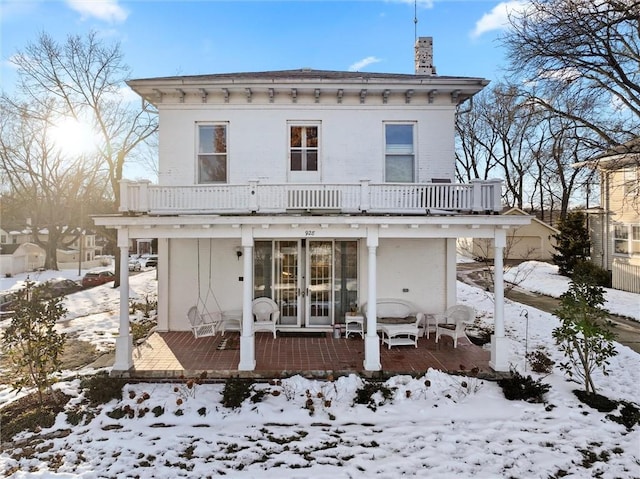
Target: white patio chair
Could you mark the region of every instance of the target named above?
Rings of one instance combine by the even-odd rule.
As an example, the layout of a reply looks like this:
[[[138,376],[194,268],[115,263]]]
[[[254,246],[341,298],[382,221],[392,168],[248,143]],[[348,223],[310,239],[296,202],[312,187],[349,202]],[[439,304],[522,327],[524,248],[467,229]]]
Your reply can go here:
[[[217,326],[219,322],[219,315],[215,314],[202,314],[195,305],[188,310],[187,316],[190,323],[193,334],[197,338],[215,335]]]
[[[253,300],[252,307],[252,312],[254,316],[253,330],[254,332],[261,331],[269,331],[273,333],[273,337],[276,338],[276,327],[280,314],[279,306],[271,299],[266,297],[261,297]]]
[[[473,322],[475,318],[475,310],[471,307],[464,305],[456,305],[449,308],[445,313],[436,315],[436,344],[442,335],[448,336],[452,337],[455,349],[457,346],[458,338],[466,336],[465,331],[466,325]]]

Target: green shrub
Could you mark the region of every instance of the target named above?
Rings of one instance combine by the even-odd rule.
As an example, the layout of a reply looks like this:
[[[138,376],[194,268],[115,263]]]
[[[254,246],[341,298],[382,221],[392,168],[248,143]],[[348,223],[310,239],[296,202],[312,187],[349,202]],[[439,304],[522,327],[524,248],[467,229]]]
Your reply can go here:
[[[96,406],[107,403],[113,399],[122,400],[122,389],[127,383],[126,379],[112,378],[105,372],[100,372],[95,375],[86,377],[81,380],[80,386],[85,392],[85,397],[91,406]]]
[[[584,385],[586,393],[595,393],[596,389],[593,381],[593,372],[599,369],[604,375],[608,374],[609,359],[617,354],[613,341],[616,336],[602,322],[606,319],[608,311],[602,307],[605,302],[603,288],[586,281],[576,281],[572,280],[568,291],[561,295],[559,308],[555,311],[555,315],[561,320],[560,326],[554,329],[552,334],[560,350],[567,360],[558,365],[570,378],[576,376]]]
[[[506,399],[511,400],[522,400],[533,403],[538,403],[543,402],[543,395],[547,393],[551,386],[543,383],[539,380],[533,380],[531,376],[524,377],[516,371],[512,371],[510,377],[499,379],[498,384],[502,389]]]
[[[234,409],[239,407],[242,405],[243,401],[250,397],[253,391],[252,385],[253,385],[252,381],[247,379],[242,379],[235,377],[231,377],[226,380],[223,392],[222,406]]]
[[[607,287],[611,287],[611,274],[610,272],[587,260],[580,260],[574,267],[572,277],[573,281],[588,282],[598,286]]]
[[[35,287],[33,282],[27,280],[26,287],[18,292],[16,301],[12,307],[14,312],[9,325],[2,334],[2,348],[9,361],[9,366],[13,376],[12,387],[17,390],[27,387],[35,387],[37,391],[40,405],[44,405],[44,394],[56,382],[55,373],[61,372],[61,358],[65,343],[65,334],[57,332],[56,325],[65,315],[67,311],[61,303],[62,297],[53,297],[49,286]]]
[[[369,382],[364,382],[363,386],[356,391],[356,395],[353,403],[366,405],[371,409],[375,411],[377,407],[382,405],[393,398],[393,395],[396,388],[390,388],[380,381],[373,381]],[[379,392],[382,396],[382,400],[377,404],[373,396]]]
[[[557,246],[553,246],[556,252],[553,256],[553,261],[559,268],[559,274],[571,277],[575,266],[578,262],[583,261],[587,258],[589,254],[590,244],[588,231],[586,227],[586,215],[581,212],[569,212],[565,218],[561,220],[558,226],[559,233],[553,236],[557,241]]]

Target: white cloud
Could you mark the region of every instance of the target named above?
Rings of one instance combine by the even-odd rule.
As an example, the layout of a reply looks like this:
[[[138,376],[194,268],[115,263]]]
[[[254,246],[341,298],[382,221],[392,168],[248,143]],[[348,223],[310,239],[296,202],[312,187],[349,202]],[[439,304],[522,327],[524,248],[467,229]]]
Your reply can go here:
[[[581,72],[575,68],[567,67],[569,68],[562,68],[555,70],[548,70],[539,72],[539,76],[542,78],[547,78],[553,80],[564,81],[562,82],[570,83],[582,76]]]
[[[471,37],[476,38],[485,33],[495,30],[502,30],[508,28],[509,24],[509,15],[515,12],[524,10],[527,6],[527,2],[520,0],[508,0],[510,1],[498,3],[489,13],[485,13],[479,21],[477,21],[474,29],[471,33]]]
[[[378,58],[373,56],[369,56],[352,64],[348,69],[350,71],[360,71],[364,68],[365,68],[369,65],[382,61]]]
[[[66,0],[68,6],[81,14],[83,18],[88,18],[92,17],[109,22],[124,22],[128,16],[129,12],[119,5],[117,0]]]

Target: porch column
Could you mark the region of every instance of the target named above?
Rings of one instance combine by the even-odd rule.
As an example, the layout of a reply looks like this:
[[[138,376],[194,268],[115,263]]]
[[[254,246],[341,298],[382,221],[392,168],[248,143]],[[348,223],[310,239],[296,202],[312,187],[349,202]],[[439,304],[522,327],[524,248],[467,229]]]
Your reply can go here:
[[[242,328],[240,340],[240,361],[238,367],[238,371],[253,371],[256,365],[255,356],[255,338],[253,328],[252,302],[253,298],[253,243],[252,230],[245,226],[242,231],[243,263],[243,285],[242,318]]]
[[[454,305],[457,304],[457,257],[456,238],[446,238],[445,240],[446,259],[445,260],[446,264],[445,268],[446,274],[445,285],[446,287],[445,310]]]
[[[117,245],[120,251],[120,278],[119,331],[116,340],[116,346],[115,359],[113,369],[115,371],[128,371],[133,367],[132,350],[133,352],[132,337],[130,333],[129,316],[129,275],[128,264],[129,242],[128,229],[122,228],[117,231]]]
[[[505,336],[504,317],[504,307],[503,252],[506,245],[506,230],[501,229],[495,231],[494,244],[494,333],[491,339],[491,354],[490,367],[496,371],[509,371],[509,366],[508,362],[509,342]]]
[[[156,270],[158,285],[158,293],[157,304],[158,312],[157,330],[162,332],[169,331],[169,291],[170,287],[169,283],[170,279],[169,272],[169,262],[170,256],[169,239],[165,238],[158,238],[157,242],[158,250],[158,264]]]
[[[368,264],[368,288],[367,309],[365,346],[365,358],[363,364],[365,371],[377,371],[381,370],[380,355],[380,345],[377,333],[377,310],[376,306],[377,298],[377,262],[376,253],[378,245],[378,231],[372,227],[367,230]]]

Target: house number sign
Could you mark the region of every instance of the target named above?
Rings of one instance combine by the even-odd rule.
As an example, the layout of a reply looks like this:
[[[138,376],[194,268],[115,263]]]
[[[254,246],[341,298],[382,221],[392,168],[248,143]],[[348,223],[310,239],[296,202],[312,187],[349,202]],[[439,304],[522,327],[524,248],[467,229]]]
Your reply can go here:
[[[315,230],[305,230],[305,236],[308,237],[315,236]]]

